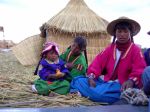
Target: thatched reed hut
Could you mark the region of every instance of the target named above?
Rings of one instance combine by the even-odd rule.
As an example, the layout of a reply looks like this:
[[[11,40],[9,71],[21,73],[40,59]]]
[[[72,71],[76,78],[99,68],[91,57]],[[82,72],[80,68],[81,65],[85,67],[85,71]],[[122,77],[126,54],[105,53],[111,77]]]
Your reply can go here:
[[[37,64],[40,58],[40,53],[42,49],[42,46],[45,41],[51,41],[55,42],[59,45],[60,51],[60,52],[64,51],[67,47],[69,47],[75,36],[86,36],[88,45],[87,49],[88,63],[92,63],[91,62],[96,55],[97,54],[103,49],[107,46],[106,45],[110,43],[110,36],[107,34],[106,29],[108,23],[107,21],[96,14],[90,9],[88,7],[84,1],[85,0],[70,0],[70,1],[63,10],[61,10],[58,14],[54,16],[40,27],[41,32],[41,36],[45,37],[47,38],[41,38],[40,35],[36,35],[28,38],[24,40],[14,47],[12,48],[13,52],[19,61],[24,65],[33,65]]]
[[[99,16],[90,9],[88,7],[84,1],[85,0],[70,0],[70,1],[63,10],[61,10],[58,14],[51,18],[48,22],[44,24],[41,28],[43,35],[45,32],[46,40],[47,41],[52,41],[58,43],[60,47],[60,50],[61,52],[65,50],[71,43],[74,37],[78,35],[82,36],[86,36],[88,45],[87,50],[87,54],[89,63],[92,61],[96,54],[97,54],[105,47],[110,43],[110,37],[106,32],[106,28],[108,24],[108,22],[104,19]]]

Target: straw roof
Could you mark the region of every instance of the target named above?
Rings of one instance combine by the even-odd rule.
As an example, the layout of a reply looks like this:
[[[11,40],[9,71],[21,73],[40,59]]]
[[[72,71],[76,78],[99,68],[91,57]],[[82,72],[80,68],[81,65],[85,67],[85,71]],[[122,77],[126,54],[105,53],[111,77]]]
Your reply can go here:
[[[70,1],[63,10],[62,10],[55,16],[50,19],[47,23],[49,26],[49,30],[55,31],[59,31],[69,33],[106,33],[106,27],[108,23],[107,21],[100,17],[90,9],[88,7],[84,1],[85,0],[70,0]]]

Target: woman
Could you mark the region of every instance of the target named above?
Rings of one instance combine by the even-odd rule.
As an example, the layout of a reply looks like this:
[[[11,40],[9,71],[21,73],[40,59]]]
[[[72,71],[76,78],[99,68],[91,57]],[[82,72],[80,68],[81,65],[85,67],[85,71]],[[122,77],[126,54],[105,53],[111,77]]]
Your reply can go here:
[[[148,48],[144,53],[144,55],[147,66],[150,66],[150,48]],[[146,33],[148,34],[149,35],[150,35],[150,31]]]
[[[113,35],[113,41],[103,52],[99,53],[93,61],[88,68],[87,75],[88,78],[77,78],[73,81],[71,87],[79,91],[83,96],[88,97],[92,100],[94,101],[112,103],[117,101],[120,97],[121,90],[126,90],[127,88],[131,88],[136,87],[140,88],[142,87],[141,80],[141,75],[146,65],[145,61],[140,48],[135,44],[134,45],[133,36],[135,36],[140,30],[140,24],[135,21],[131,19],[125,17],[121,17],[121,18],[115,20],[109,23],[107,27],[107,31],[112,37]],[[104,80],[98,78],[102,75],[104,75]]]
[[[150,48],[148,48],[145,52],[144,54],[147,65],[147,66],[144,71],[142,76],[142,80],[145,94],[150,95]],[[148,35],[150,35],[150,31],[149,30]]]

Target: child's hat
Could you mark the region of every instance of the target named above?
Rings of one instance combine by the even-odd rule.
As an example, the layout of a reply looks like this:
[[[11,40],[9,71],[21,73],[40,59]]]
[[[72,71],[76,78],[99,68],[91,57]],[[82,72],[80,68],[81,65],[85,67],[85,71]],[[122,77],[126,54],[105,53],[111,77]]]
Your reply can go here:
[[[56,43],[52,42],[46,42],[44,45],[44,50],[43,48],[42,54],[43,54],[48,51],[50,51],[53,47],[54,49],[57,53],[59,56],[59,52],[58,45]]]

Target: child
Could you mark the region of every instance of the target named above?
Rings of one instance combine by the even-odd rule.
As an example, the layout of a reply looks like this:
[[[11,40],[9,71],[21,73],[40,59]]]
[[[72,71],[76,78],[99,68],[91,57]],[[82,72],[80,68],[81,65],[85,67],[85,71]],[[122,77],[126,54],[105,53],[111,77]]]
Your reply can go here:
[[[54,43],[49,42],[47,43],[46,43],[44,47],[45,47],[43,51],[42,52],[42,58],[40,62],[40,65],[38,70],[38,74],[40,78],[34,81],[34,85],[32,85],[32,89],[33,91],[39,93],[37,94],[47,95],[51,95],[51,91],[53,91],[59,94],[67,94],[69,90],[69,82],[64,79],[69,75],[69,71],[68,70],[64,65],[65,64],[63,60],[59,59],[59,53],[57,45]]]
[[[78,78],[79,77],[85,77],[85,75],[88,63],[87,62],[87,58],[86,49],[87,43],[85,37],[81,36],[76,36],[74,40],[73,41],[72,45],[63,53],[60,56],[60,58],[64,60],[66,62],[65,66],[69,69],[70,73],[70,76],[72,76],[66,79],[70,82],[74,79]],[[71,88],[70,90],[70,94],[76,94],[80,96],[80,94],[75,88]]]
[[[60,56],[60,58],[66,62],[65,66],[69,69],[70,73],[70,76],[72,77],[68,78],[67,77],[68,81],[70,81],[71,82],[73,78],[78,77],[76,76],[81,76],[85,75],[87,67],[87,62],[86,49],[87,43],[85,37],[81,36],[76,36],[74,40],[73,41],[72,45],[63,53]]]

